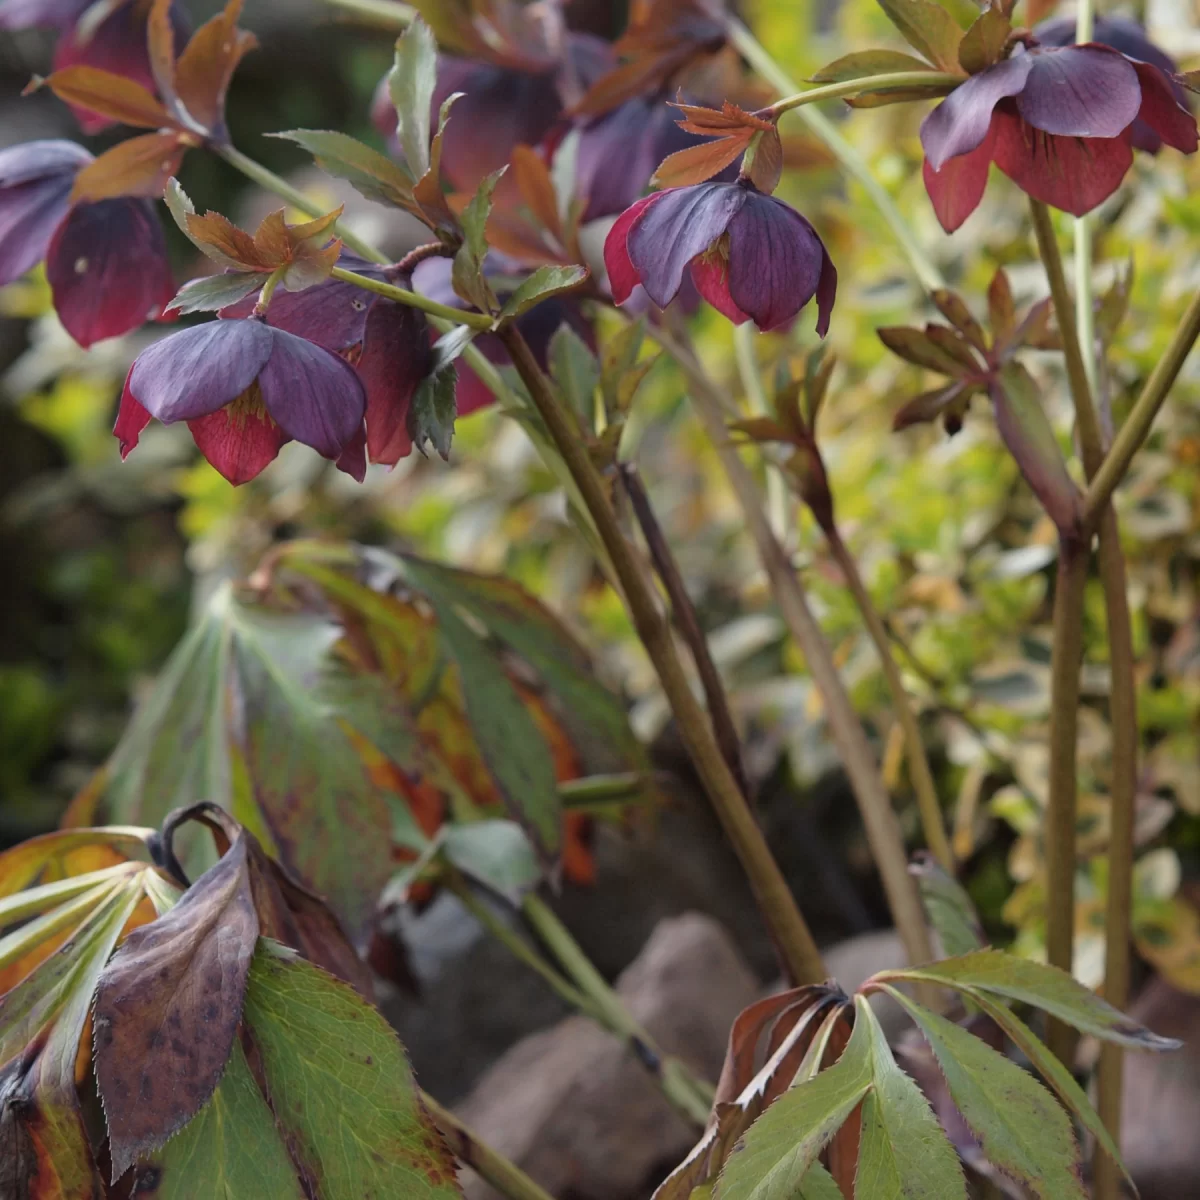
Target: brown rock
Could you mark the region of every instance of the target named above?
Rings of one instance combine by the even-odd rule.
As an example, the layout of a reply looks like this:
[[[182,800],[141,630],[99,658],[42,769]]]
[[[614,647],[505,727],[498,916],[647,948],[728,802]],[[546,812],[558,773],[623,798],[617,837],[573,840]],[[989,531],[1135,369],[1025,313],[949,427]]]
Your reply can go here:
[[[699,1134],[670,1107],[647,1072],[618,1040],[586,1018],[572,1016],[552,1029],[524,1039],[496,1062],[457,1112],[481,1137],[518,1164],[560,1200],[628,1200],[647,1196],[655,1183],[688,1152]],[[616,987],[635,1017],[655,1037],[664,1053],[677,1055],[700,1075],[714,1081],[720,1071],[730,1026],[740,1010],[754,1000],[759,987],[724,930],[710,918],[688,914],[660,922],[637,960],[621,976]],[[475,1177],[464,1182],[469,1200],[493,1200],[495,1193]]]

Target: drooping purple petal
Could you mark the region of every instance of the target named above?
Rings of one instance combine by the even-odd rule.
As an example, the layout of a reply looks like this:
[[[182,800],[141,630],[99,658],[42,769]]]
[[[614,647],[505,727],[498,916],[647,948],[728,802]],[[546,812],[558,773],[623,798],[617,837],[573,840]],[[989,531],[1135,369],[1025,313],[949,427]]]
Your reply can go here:
[[[198,448],[209,463],[232,485],[238,486],[254,478],[272,462],[289,439],[286,433],[271,418],[264,406],[257,386],[252,386],[247,393],[229,405],[208,415],[189,420],[188,427]]]
[[[604,248],[604,257],[610,292],[614,302],[619,305],[624,303],[641,281],[640,273],[631,260],[628,244],[630,232],[650,206],[660,201],[667,193],[657,192],[636,202],[618,218],[607,235]]]
[[[1141,88],[1141,103],[1138,120],[1134,123],[1131,133],[1133,145],[1154,153],[1163,142],[1184,153],[1195,153],[1198,144],[1196,120],[1190,111],[1181,105],[1171,82],[1156,66],[1142,62],[1133,62]]]
[[[364,420],[366,397],[362,384],[352,368],[334,353],[289,333],[253,321],[217,323],[230,326],[257,325],[266,331],[270,342],[269,356],[258,374],[258,382],[266,410],[287,435],[311,447],[326,458],[336,459],[356,434]]]
[[[113,430],[114,436],[118,438],[120,454],[122,462],[137,445],[142,432],[152,419],[151,415],[133,396],[130,390],[129,379],[132,374],[132,367],[127,376]]]
[[[1079,216],[1091,211],[1116,191],[1132,163],[1132,151],[1128,137],[1104,138],[1057,137],[1033,128],[1015,113],[998,111],[995,120],[995,142],[993,156],[996,165],[1029,195],[1063,211]]]
[[[923,177],[926,189],[940,223],[947,233],[953,233],[974,212],[983,198],[994,151],[996,115],[988,133],[977,149],[947,160],[940,170],[935,170],[927,159],[923,166]]]
[[[407,418],[414,391],[432,367],[432,350],[425,320],[415,309],[380,297],[372,306],[366,323],[361,356],[355,367],[366,391],[366,414],[367,448],[372,462],[393,465],[412,451],[412,444],[407,427]]]
[[[746,203],[751,193],[748,189],[735,184],[705,183],[699,185],[664,190],[653,205],[647,205],[630,230],[626,242],[628,257],[647,293],[659,307],[665,308],[679,291],[687,267],[691,260],[705,251],[725,232]]]
[[[994,109],[1001,100],[1017,95],[1025,85],[1032,68],[1031,54],[1018,53],[969,78],[927,115],[921,125],[920,136],[927,160],[934,171],[940,171],[949,159],[966,154],[978,148],[987,137]]]
[[[165,237],[151,201],[142,199],[121,198],[74,206],[58,227],[46,252],[46,271],[56,312],[65,328],[84,348],[99,340],[123,334],[160,315],[176,291],[167,253]]]
[[[789,206],[773,197],[739,188],[746,193],[747,200],[729,223],[729,292],[737,308],[749,315],[763,331],[774,329],[792,319],[815,295],[825,267],[826,257],[822,242],[807,220]]]
[[[1026,56],[1032,62],[1024,87],[1016,98],[1017,109],[1025,120],[1035,127],[1053,135],[1092,138],[1115,138],[1136,119],[1141,100],[1141,91],[1133,64],[1118,52],[1104,46],[1091,44],[1033,50]]]
[[[816,332],[821,338],[827,334],[837,291],[837,271],[826,249],[822,243],[823,260],[816,293],[818,313]]]
[[[235,400],[250,388],[270,359],[277,333],[257,320],[239,321],[213,321],[182,330],[154,343],[138,356],[127,378],[126,391],[153,416],[165,424],[207,416]]]
[[[1120,17],[1097,16],[1094,21],[1092,42],[1111,47],[1130,58],[1150,63],[1157,66],[1168,74],[1173,74],[1177,68],[1175,61],[1148,38],[1143,27],[1133,20]],[[1076,23],[1074,17],[1064,17],[1041,22],[1032,30],[1039,45],[1060,47],[1074,44],[1076,40]]]
[[[15,146],[0,152],[0,286],[17,279],[44,258],[55,231],[68,210],[70,193],[76,172],[92,158],[85,150],[67,141],[41,141]]]
[[[12,31],[34,28],[51,28],[66,29],[73,25],[95,0],[6,0],[0,7],[0,29]]]

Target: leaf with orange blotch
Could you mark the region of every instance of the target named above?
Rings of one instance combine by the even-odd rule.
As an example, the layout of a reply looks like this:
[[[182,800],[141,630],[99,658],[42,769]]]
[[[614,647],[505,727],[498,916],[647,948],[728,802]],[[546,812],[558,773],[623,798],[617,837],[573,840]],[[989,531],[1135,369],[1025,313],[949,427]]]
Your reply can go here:
[[[259,44],[254,35],[237,27],[243,0],[230,0],[223,11],[201,26],[191,38],[175,66],[175,91],[179,102],[191,117],[218,141],[226,139],[224,112],[226,95],[233,75],[242,58]]]
[[[671,154],[660,164],[651,180],[651,185],[662,188],[686,186],[701,183],[719,173],[744,154],[754,136],[753,131],[747,128],[730,135],[696,145]]]
[[[176,174],[188,146],[174,131],[141,135],[118,143],[81,169],[75,179],[72,194],[72,202],[95,201],[123,196],[161,197],[172,177]]]
[[[75,107],[98,113],[115,121],[136,127],[153,128],[176,127],[176,123],[163,103],[142,85],[124,76],[86,65],[65,67],[43,79],[36,80],[31,87],[46,86],[65,102]]]

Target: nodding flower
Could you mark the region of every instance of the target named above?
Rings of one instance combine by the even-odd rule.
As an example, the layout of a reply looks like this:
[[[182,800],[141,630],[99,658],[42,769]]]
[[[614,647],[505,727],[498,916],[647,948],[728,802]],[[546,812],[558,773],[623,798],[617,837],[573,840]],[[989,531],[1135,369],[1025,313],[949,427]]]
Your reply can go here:
[[[745,179],[734,183],[709,182],[659,191],[635,203],[614,224],[605,243],[605,260],[614,302],[625,303],[640,282],[653,302],[663,309],[677,296],[688,271],[701,296],[736,324],[751,320],[764,332],[788,323],[815,297],[817,304],[817,331],[822,337],[827,331],[836,293],[837,275],[825,247],[808,221],[782,201],[759,191]]]

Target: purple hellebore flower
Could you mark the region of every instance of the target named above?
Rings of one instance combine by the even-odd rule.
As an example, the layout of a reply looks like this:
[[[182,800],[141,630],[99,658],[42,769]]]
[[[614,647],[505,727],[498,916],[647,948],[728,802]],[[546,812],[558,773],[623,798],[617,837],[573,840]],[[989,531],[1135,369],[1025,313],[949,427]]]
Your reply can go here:
[[[745,180],[732,184],[711,182],[662,190],[637,202],[617,220],[606,239],[604,255],[614,302],[624,304],[639,282],[657,306],[664,309],[680,291],[687,267],[700,295],[737,325],[751,318],[762,331],[774,329],[790,321],[815,296],[818,308],[817,333],[826,334],[836,294],[837,273],[821,240],[806,219],[778,199],[760,192]]]
[[[577,301],[569,296],[554,296],[540,302],[517,319],[515,325],[525,338],[540,366],[547,369],[550,341],[562,324],[567,324],[593,349],[596,340],[590,324],[584,317]],[[413,272],[413,283],[416,290],[430,299],[464,310],[469,306],[455,293],[452,282],[452,262],[447,257],[429,258],[418,265]],[[458,363],[457,412],[461,418],[493,403],[494,395],[466,362],[460,359]],[[498,336],[485,332],[474,339],[474,343],[489,361],[499,366],[510,365],[511,360]],[[485,259],[484,270],[488,276],[521,275],[521,269],[492,250]],[[499,290],[498,295],[502,302],[509,294]]]
[[[442,103],[454,92],[463,93],[455,103],[443,138],[441,164],[443,174],[455,190],[473,192],[485,176],[508,164],[513,149],[520,144],[536,146],[552,131],[564,112],[568,82],[575,90],[583,90],[615,64],[609,43],[588,34],[570,33],[567,40],[566,62],[548,65],[541,72],[528,72],[469,59],[440,56],[437,84],[431,103],[435,123]],[[371,111],[375,125],[388,138],[394,140],[398,120],[385,78],[380,85]],[[510,171],[498,186],[502,190],[517,187]]]
[[[0,151],[0,285],[14,281],[44,259],[55,308],[66,330],[83,346],[125,333],[160,314],[175,292],[164,235],[150,200],[126,197],[71,205],[70,196],[76,172],[94,159],[85,149],[63,139],[28,142]]]
[[[1011,56],[968,78],[926,117],[920,131],[925,154],[924,181],[939,220],[948,233],[959,227],[981,201],[992,161],[1030,196],[1077,216],[1092,210],[1116,190],[1131,165],[1134,128],[1139,119],[1164,142],[1188,154],[1197,150],[1196,120],[1178,102],[1170,78],[1155,64],[1127,57],[1113,48],[1092,42],[1084,45],[1017,47]]]
[[[1158,68],[1169,78],[1176,74],[1178,67],[1173,59],[1148,39],[1142,26],[1128,18],[1097,16],[1094,22],[1093,42],[1113,48],[1128,58],[1150,64]],[[1073,18],[1067,17],[1042,22],[1034,28],[1033,33],[1039,44],[1047,46],[1065,46],[1075,43],[1076,25]],[[1133,123],[1131,139],[1134,148],[1153,154],[1162,148],[1162,140],[1152,127],[1140,118]],[[1172,91],[1181,106],[1190,108],[1186,91],[1171,79]]]
[[[580,129],[576,167],[576,193],[588,203],[582,219],[586,222],[622,212],[642,196],[659,164],[671,154],[708,140],[678,128],[678,113],[668,106],[666,95],[631,99],[602,115],[588,120]],[[731,182],[736,179],[738,169],[735,163],[713,178],[719,182]]]
[[[155,83],[149,59],[147,39],[147,17],[149,5],[132,0],[121,2],[90,31],[79,29],[81,18],[96,4],[93,0],[0,0],[0,30],[17,31],[30,28],[51,28],[60,32],[52,63],[54,71],[77,65],[96,67],[127,77],[154,92]],[[111,118],[87,110],[71,107],[85,133],[95,133],[113,124]],[[172,3],[170,14],[178,51],[186,40],[190,24],[179,3]]]
[[[346,282],[330,279],[298,292],[276,291],[263,318],[269,326],[286,331],[335,353],[352,365],[366,393],[366,449],[372,462],[393,466],[413,450],[407,424],[410,403],[419,384],[432,368],[433,358],[427,323],[419,311]],[[390,269],[343,253],[339,265],[371,278],[410,289],[412,280]],[[257,298],[252,296],[220,311],[223,318],[250,316]]]
[[[353,369],[334,353],[256,319],[211,321],[174,333],[154,344],[137,357],[127,376],[114,429],[123,459],[136,447],[140,434],[153,416],[165,424],[185,420],[202,455],[234,486],[256,477],[291,439],[303,442],[361,482],[365,472],[363,424],[366,401],[363,386]]]

